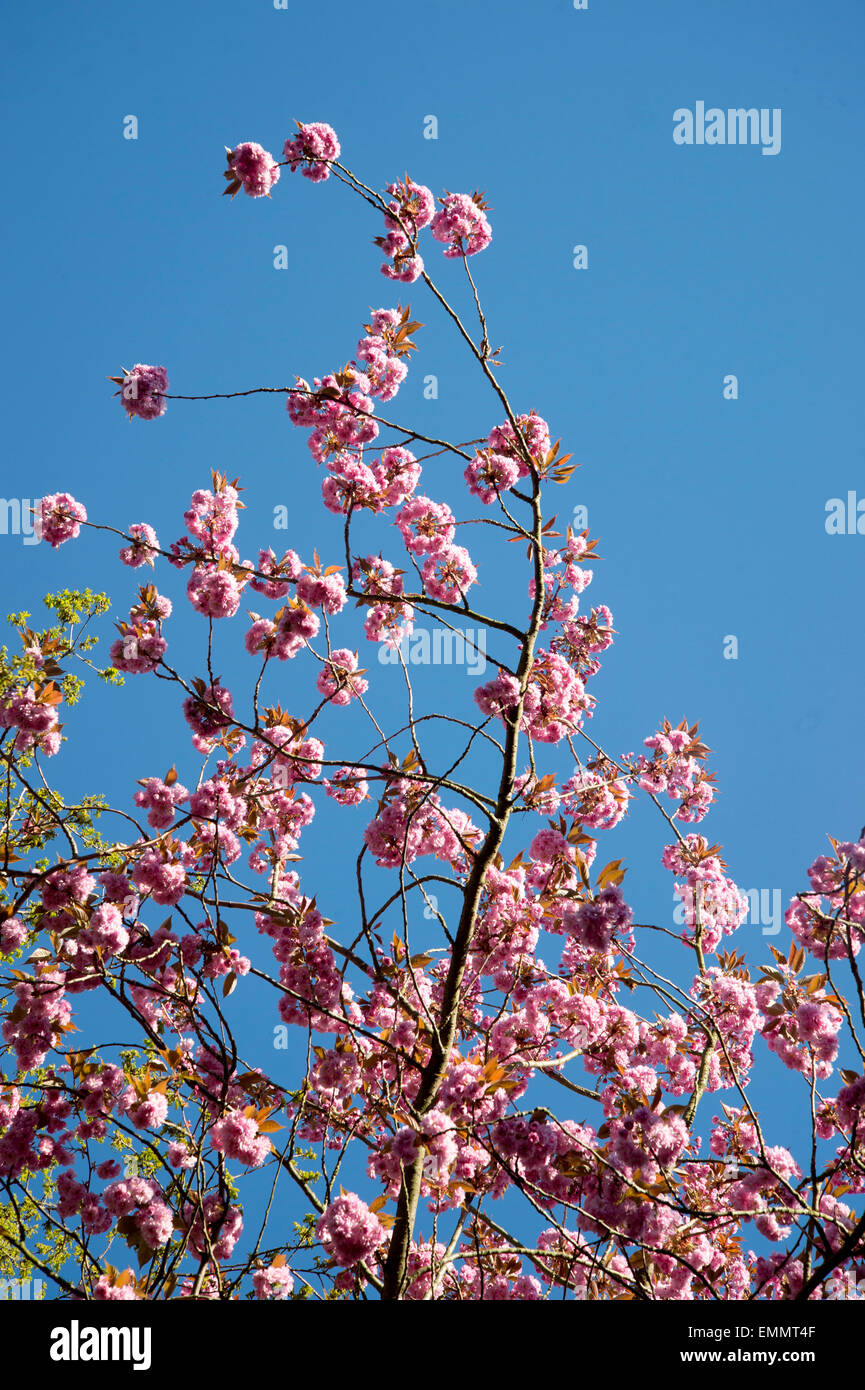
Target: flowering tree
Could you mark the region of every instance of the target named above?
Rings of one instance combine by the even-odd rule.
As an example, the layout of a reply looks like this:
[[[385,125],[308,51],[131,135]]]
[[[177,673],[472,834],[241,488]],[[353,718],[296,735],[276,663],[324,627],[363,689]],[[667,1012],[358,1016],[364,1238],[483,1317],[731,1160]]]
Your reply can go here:
[[[64,591],[47,599],[54,623],[38,630],[24,613],[10,617],[21,646],[1,654],[0,715],[3,797],[0,957],[4,1073],[0,1087],[0,1274],[40,1271],[57,1295],[91,1299],[239,1298],[787,1300],[831,1298],[865,1263],[865,1222],[843,1198],[865,1191],[865,999],[857,958],[865,933],[865,841],[833,843],[786,914],[795,941],[752,978],[743,957],[722,947],[748,909],[715,846],[690,829],[708,814],[715,792],[697,725],[662,723],[639,756],[607,753],[585,730],[595,701],[588,687],[614,637],[610,609],[580,607],[596,545],[587,533],[556,532],[548,495],[573,472],[544,420],[507,399],[469,263],[492,239],[483,196],[432,192],[407,176],[379,196],[343,164],[332,128],[308,123],[286,142],[281,164],[256,143],[228,151],[225,193],[269,197],[285,166],[317,184],[336,179],[384,218],[382,274],[403,284],[422,282],[434,309],[446,317],[501,420],[486,436],[463,442],[434,438],[390,417],[421,326],[403,306],[375,310],[345,368],[279,389],[323,476],[323,506],[344,521],[340,552],[325,557],[261,548],[252,562],[237,550],[239,483],[218,475],[191,497],[182,538],[163,548],[150,524],[98,525],[68,492],[41,499],[39,534],[56,548],[88,526],[122,537],[121,563],[160,574],[120,623],[102,678],[162,680],[183,710],[191,742],[165,776],[150,767],[124,807],[91,796],[69,805],[47,777],[62,744],[60,709],[80,697],[83,665],[98,671],[90,625],[110,608],[103,593]],[[433,713],[406,664],[404,640],[418,615],[495,634],[494,674],[459,717]],[[630,812],[641,801],[663,835],[658,849],[683,906],[683,932],[634,921],[620,859],[598,862],[598,841]],[[342,929],[326,918],[328,887],[302,881],[296,851],[324,796],[342,810],[341,872],[357,883],[356,919]],[[238,987],[265,991],[299,1068],[291,1087],[241,1055],[226,998]],[[785,1083],[801,1103],[803,1151],[797,1158],[765,1133],[747,1092],[754,1059],[801,1074]],[[487,527],[504,570],[525,558],[527,597],[519,614],[479,611],[468,527]],[[137,364],[113,379],[128,416],[156,420],[174,397],[165,367]],[[405,708],[397,727],[383,729],[358,649],[385,650],[404,674]],[[203,638],[187,672],[172,662],[170,570],[181,571]],[[250,612],[247,687],[230,689],[216,674],[227,628],[253,593],[267,613]],[[425,229],[464,276],[472,329],[426,271],[419,247]],[[315,730],[327,706],[361,710],[371,729],[367,746],[327,747]],[[358,523],[396,522],[403,548],[388,558],[355,541]],[[286,1184],[303,1207],[291,1238],[271,1234]],[[292,710],[265,704],[264,687],[292,661]],[[662,934],[679,945],[679,977],[661,974],[650,950]],[[421,491],[422,465],[435,458],[450,501]],[[834,1072],[842,1034],[859,1070]],[[709,1118],[709,1093],[727,1095]]]

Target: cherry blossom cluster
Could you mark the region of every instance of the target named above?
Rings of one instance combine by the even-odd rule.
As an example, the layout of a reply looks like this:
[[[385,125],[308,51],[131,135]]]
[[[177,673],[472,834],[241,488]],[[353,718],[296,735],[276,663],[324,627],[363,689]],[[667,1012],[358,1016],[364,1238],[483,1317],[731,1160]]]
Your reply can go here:
[[[820,855],[807,870],[811,891],[801,893],[790,905],[785,919],[796,940],[818,960],[827,961],[847,958],[848,954],[858,955],[865,937],[865,840],[865,834],[856,842],[832,842],[833,856]]]
[[[355,600],[367,640],[399,648],[420,608],[468,614],[479,566],[460,540],[468,523],[423,478],[416,435],[377,412],[400,392],[418,325],[403,306],[374,310],[346,367],[287,390],[287,411],[323,472],[322,500],[345,536],[336,565],[305,548],[239,550],[240,484],[215,473],[184,510],[184,534],[165,551],[145,520],[120,533],[125,570],[154,569],[110,644],[109,671],[156,676],[190,735],[175,766],[156,765],[136,742],[126,804],[110,810],[111,839],[86,799],[71,808],[37,775],[59,749],[69,643],[18,624],[25,654],[10,662],[0,695],[0,743],[8,780],[0,927],[5,1065],[0,1085],[0,1184],[17,1198],[42,1173],[44,1210],[83,1258],[75,1298],[291,1299],[314,1281],[329,1297],[539,1301],[553,1297],[706,1301],[825,1296],[828,1276],[859,1271],[865,1255],[851,1196],[865,1192],[865,1078],[843,1032],[853,1017],[835,974],[855,962],[865,931],[865,836],[816,859],[786,916],[795,944],[753,977],[744,956],[723,948],[749,910],[715,844],[679,831],[660,856],[682,908],[682,936],[646,922],[622,860],[601,851],[640,790],[676,803],[665,824],[701,822],[716,795],[696,725],[663,723],[639,755],[613,760],[583,730],[596,702],[587,689],[615,635],[607,606],[580,609],[598,557],[588,533],[556,532],[540,504],[571,472],[538,412],[516,414],[459,447],[432,440],[437,468],[457,467],[480,510],[496,503],[509,559],[529,548],[528,614],[521,629],[497,620],[495,676],[477,688],[464,750],[437,776],[426,739],[428,721],[447,718],[408,703],[408,720],[394,736],[382,725],[349,621]],[[387,186],[383,273],[396,281],[428,280],[417,247],[426,227],[450,259],[468,259],[491,242],[483,196],[433,193],[407,177]],[[227,194],[268,197],[285,166],[316,183],[331,176],[376,200],[342,165],[333,128],[312,122],[284,143],[283,162],[249,141],[228,151]],[[759,1058],[792,1071],[813,1126],[813,1151],[804,1164],[764,1133],[746,1085]],[[359,907],[346,924],[328,919],[330,888],[313,898],[304,861],[319,805],[356,830],[360,853],[346,861],[341,835],[330,837],[337,872],[357,877]],[[277,1080],[242,1059],[231,1029],[234,989],[254,1006],[265,988],[301,1076]],[[316,1212],[267,1249],[238,1194],[248,1173],[270,1191],[287,1174]],[[198,676],[173,670],[165,633],[174,612],[161,577],[181,584],[205,649]],[[138,364],[114,380],[129,418],[161,417],[169,388],[165,368]],[[140,1029],[140,1044],[93,1047],[77,1032],[97,991]],[[53,547],[79,537],[88,513],[68,492],[41,499],[37,526]],[[404,564],[352,544],[351,524],[390,525]],[[222,677],[222,646],[242,624],[233,652],[250,671],[251,698]],[[688,962],[680,976],[640,957],[660,936]],[[504,1229],[521,1194],[536,1224],[525,1244]],[[705,1154],[697,1117],[706,1095],[718,1095]],[[113,1243],[130,1249],[138,1272],[105,1263]],[[558,1118],[547,1107],[557,1088],[577,1104]],[[343,741],[355,723],[375,730],[361,745]],[[495,763],[491,789],[471,760]],[[807,951],[826,969],[804,974]]]
[[[424,855],[432,855],[449,863],[456,868],[464,868],[471,858],[473,845],[481,835],[465,812],[456,807],[444,809],[435,790],[421,778],[409,780],[398,776],[388,778],[383,804],[377,816],[368,825],[364,833],[365,843],[380,866],[393,868],[403,863],[407,864]]]
[[[128,535],[130,539],[130,545],[121,549],[118,555],[122,562],[131,568],[138,568],[146,564],[153,568],[159,547],[158,538],[153,528],[146,523],[133,523],[128,529]]]
[[[315,379],[312,387],[302,377],[288,394],[287,407],[293,424],[310,429],[309,447],[316,461],[325,464],[329,472],[322,489],[325,505],[333,512],[344,514],[358,507],[377,512],[408,500],[420,480],[421,468],[410,450],[395,445],[382,451],[379,459],[368,465],[364,460],[364,451],[379,435],[379,426],[374,417],[374,400],[389,401],[395,397],[407,372],[406,359],[412,349],[411,332],[418,326],[410,321],[407,309],[376,309],[366,327],[366,336],[357,343],[357,358],[344,371]]]
[[[810,1076],[813,1069],[817,1078],[824,1079],[831,1075],[838,1052],[838,1035],[845,1019],[836,997],[825,992],[820,976],[811,976],[800,981],[788,963],[771,968],[761,967],[765,978],[755,989],[756,1001],[764,1020],[761,1031],[770,1048],[789,1067]]]
[[[587,714],[591,714],[593,698],[585,692],[583,683],[566,660],[556,652],[540,650],[534,659],[525,690],[521,692],[520,684],[515,676],[502,671],[494,680],[475,690],[475,700],[484,715],[497,717],[506,722],[510,711],[516,709],[522,696],[521,728],[533,739],[545,743],[559,743],[569,734],[578,730]]]
[[[339,139],[332,127],[325,123],[317,122],[303,124],[298,122],[298,131],[296,136],[285,141],[283,156],[293,174],[300,167],[303,176],[313,182],[322,182],[330,177],[330,165],[338,159],[341,153]]]
[[[715,794],[711,776],[700,765],[710,750],[698,738],[696,725],[689,729],[686,720],[674,729],[667,720],[660,731],[644,740],[645,746],[653,750],[651,759],[641,755],[634,761],[633,766],[638,775],[638,784],[642,789],[655,795],[663,793],[680,804],[675,813],[677,819],[688,822],[699,822],[706,816]]]
[[[431,191],[423,185],[417,184],[406,176],[405,181],[397,181],[389,185],[387,190],[391,197],[387,204],[388,211],[385,215],[386,235],[375,240],[387,258],[381,269],[386,278],[411,284],[420,277],[424,268],[423,259],[417,253],[417,240],[419,232],[433,221],[435,210],[435,198]]]
[[[172,602],[150,585],[139,589],[139,602],[130,609],[128,621],[117,624],[120,636],[112,645],[110,651],[110,660],[115,669],[130,674],[144,674],[153,672],[157,669],[167,648],[167,641],[162,634],[162,625],[170,616],[173,610]]]
[[[228,181],[228,188],[224,191],[234,197],[242,186],[245,193],[252,197],[269,196],[271,190],[280,178],[280,169],[270,153],[257,143],[251,142],[240,143],[234,150],[227,150],[227,169],[224,176]]]
[[[492,233],[486,214],[488,207],[482,195],[477,193],[472,195],[447,193],[440,201],[442,206],[431,220],[431,230],[434,238],[445,245],[444,256],[451,258],[465,258],[483,250],[491,243]]]
[[[112,378],[121,388],[119,393],[123,407],[130,419],[135,417],[145,420],[152,420],[163,416],[167,408],[166,396],[169,386],[169,380],[165,367],[138,363],[128,370],[124,369],[123,377]]]
[[[386,258],[380,270],[391,280],[413,284],[424,272],[424,260],[418,252],[418,236],[428,226],[437,242],[443,243],[445,257],[465,259],[487,248],[492,240],[492,231],[486,213],[490,210],[481,193],[466,194],[444,193],[438,211],[432,190],[406,176],[387,185],[387,196],[379,200],[384,211],[385,234],[374,239]],[[327,181],[342,152],[339,140],[332,126],[322,122],[297,123],[297,134],[284,142],[283,162],[294,174],[299,168],[305,178],[313,182]],[[270,152],[255,142],[245,142],[227,150],[226,193],[233,198],[241,188],[252,198],[268,196],[280,177],[280,167]],[[340,176],[351,185],[356,185],[353,175],[343,170]]]
[[[40,510],[36,519],[38,534],[54,548],[68,540],[77,538],[80,534],[81,524],[87,520],[86,508],[68,493],[48,495],[41,499]]]
[[[368,597],[364,627],[366,637],[372,641],[382,642],[390,646],[398,646],[403,638],[413,631],[414,607],[403,601],[404,583],[403,574],[388,561],[372,555],[354,560],[351,578],[355,586]]]
[[[680,842],[665,847],[661,863],[681,880],[673,888],[683,907],[685,929],[683,936],[685,940],[698,938],[707,951],[715,952],[723,936],[734,933],[745,919],[749,910],[748,898],[724,872],[725,865],[703,837],[690,833]]]
[[[61,740],[61,726],[58,719],[57,706],[63,697],[51,681],[41,686],[30,684],[18,693],[7,692],[0,700],[0,729],[15,729],[15,748],[19,753],[37,749],[47,756],[53,756],[59,751]]]

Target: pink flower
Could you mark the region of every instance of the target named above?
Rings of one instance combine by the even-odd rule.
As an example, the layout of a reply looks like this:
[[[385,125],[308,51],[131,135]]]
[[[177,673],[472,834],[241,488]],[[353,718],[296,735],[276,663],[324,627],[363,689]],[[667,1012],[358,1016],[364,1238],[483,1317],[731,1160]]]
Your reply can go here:
[[[327,123],[299,124],[298,134],[294,138],[285,140],[283,155],[293,173],[301,165],[304,177],[316,182],[325,181],[330,175],[329,163],[338,159],[340,154],[340,144],[335,132]]]
[[[360,675],[352,674],[358,670],[358,656],[346,649],[337,649],[332,651],[317,679],[317,687],[320,693],[328,697],[332,704],[339,706],[348,705],[352,699],[363,695],[368,690],[368,682]]]
[[[88,944],[93,948],[98,948],[110,955],[115,955],[124,950],[128,944],[129,934],[123,924],[122,915],[118,905],[111,903],[104,903],[93,911],[86,933]]]
[[[394,198],[389,204],[390,215],[385,217],[386,226],[392,230],[398,229],[398,218],[411,231],[417,231],[429,225],[435,213],[435,199],[430,189],[406,177],[405,181],[396,181],[388,185],[387,190]]]
[[[269,152],[255,142],[244,142],[228,153],[228,166],[249,196],[254,197],[269,196],[271,188],[279,181],[280,169]]]
[[[504,712],[518,705],[520,693],[520,682],[513,676],[501,671],[494,680],[476,689],[474,696],[476,702],[483,713],[487,716],[502,716]]]
[[[297,581],[302,571],[301,561],[293,550],[287,550],[278,562],[272,548],[267,550],[260,549],[256,566],[257,571],[266,578],[253,578],[250,582],[250,587],[255,591],[270,599],[279,599],[287,596],[290,591],[290,581]]]
[[[73,904],[84,904],[95,886],[95,880],[87,871],[86,866],[80,864],[65,868],[57,869],[49,874],[42,883],[42,893],[43,905],[49,910],[63,909]]]
[[[295,742],[276,758],[276,765],[288,783],[316,780],[321,774],[321,761],[324,751],[324,746],[318,738],[312,738]],[[270,730],[269,735],[271,742],[275,742],[276,730]]]
[[[200,752],[210,752],[223,730],[231,725],[234,713],[232,696],[229,690],[217,683],[202,687],[195,697],[187,697],[183,702],[184,717],[193,731],[193,742]]]
[[[0,1129],[4,1129],[14,1120],[20,1109],[20,1092],[17,1087],[4,1087],[0,1091]],[[62,1182],[65,1175],[61,1175],[58,1181],[58,1188]]]
[[[192,495],[189,509],[184,514],[184,522],[190,535],[204,542],[217,551],[226,551],[237,529],[239,503],[237,490],[228,483],[215,493],[208,489],[197,489]]]
[[[168,1109],[168,1101],[165,1095],[157,1091],[150,1091],[145,1099],[139,1101],[129,1107],[128,1114],[131,1121],[138,1128],[157,1128],[161,1126],[167,1117]]]
[[[147,1207],[156,1196],[157,1189],[154,1183],[149,1180],[136,1177],[113,1182],[103,1193],[103,1200],[106,1208],[115,1219],[120,1219],[138,1208]]]
[[[608,886],[594,900],[582,903],[576,908],[567,907],[562,917],[562,924],[566,932],[577,940],[589,951],[604,953],[610,948],[615,934],[627,932],[633,919],[632,911],[625,902],[619,889],[614,886]]]
[[[235,1159],[249,1167],[256,1168],[266,1161],[272,1150],[271,1142],[266,1135],[260,1134],[257,1121],[252,1116],[246,1116],[240,1111],[230,1111],[210,1128],[210,1138],[212,1147],[230,1159]]]
[[[95,1301],[135,1301],[140,1298],[136,1288],[133,1270],[129,1269],[124,1272],[123,1276],[127,1281],[122,1284],[116,1282],[112,1283],[108,1274],[101,1275],[93,1287],[92,1296]]]
[[[2,1025],[2,1038],[15,1048],[19,1067],[25,1071],[41,1065],[48,1053],[55,1045],[55,1039],[71,1019],[71,1007],[65,995],[65,977],[59,970],[44,970],[34,981],[23,981],[14,986],[16,1006],[6,1017]]]
[[[165,367],[137,364],[125,374],[120,393],[123,406],[130,418],[134,416],[147,420],[155,419],[164,414],[167,406],[164,393],[168,391],[169,381]]]
[[[477,571],[465,547],[451,545],[428,558],[423,565],[422,574],[425,587],[430,596],[448,604],[457,604],[463,599],[467,590],[477,580]]]
[[[174,1217],[171,1208],[164,1202],[155,1200],[138,1213],[137,1221],[140,1232],[150,1249],[155,1250],[165,1245],[171,1238],[174,1228]]]
[[[252,1283],[256,1298],[263,1300],[269,1299],[280,1300],[286,1299],[292,1291],[294,1286],[294,1279],[287,1265],[274,1263],[266,1268],[253,1270]]]
[[[370,394],[386,402],[394,398],[407,374],[407,365],[398,352],[399,343],[395,335],[400,331],[402,316],[393,310],[376,310],[367,326],[368,336],[360,340],[357,346],[357,361],[362,364],[368,380]],[[409,454],[407,450],[395,449],[395,453]]]
[[[36,747],[48,756],[53,756],[60,748],[60,735],[56,707],[46,697],[44,689],[37,690],[33,685],[29,685],[7,703],[0,703],[0,728],[17,728],[19,732],[15,739],[15,749],[22,752]]]
[[[28,937],[29,932],[27,926],[19,917],[13,916],[5,920],[0,927],[0,951],[9,954],[20,947]]]
[[[688,1129],[679,1115],[651,1110],[646,1106],[640,1106],[624,1118],[615,1118],[610,1124],[612,1139],[611,1154],[629,1174],[639,1168],[644,1181],[656,1181],[660,1169],[669,1167],[679,1159],[688,1142]]]
[[[325,780],[323,784],[326,790],[326,794],[334,799],[340,805],[356,805],[368,798],[369,790],[364,769],[344,766],[337,771],[331,780]]]
[[[531,737],[541,742],[557,743],[581,724],[586,710],[590,705],[590,697],[586,696],[583,684],[565,658],[555,652],[539,650],[534,659],[524,701],[522,726]]]
[[[212,1244],[212,1253],[215,1258],[221,1260],[229,1258],[243,1229],[243,1222],[240,1210],[232,1206],[224,1207],[217,1193],[211,1192],[204,1198],[203,1213],[199,1201],[185,1203],[183,1210],[183,1220],[190,1233],[189,1244],[195,1253],[202,1256],[210,1253],[205,1242],[203,1223],[207,1224]]]
[[[492,232],[485,214],[485,209],[480,200],[464,194],[448,194],[441,200],[442,206],[432,219],[431,230],[436,240],[445,243],[445,256],[452,258],[472,255],[486,248],[491,242]]]
[[[195,1296],[198,1301],[214,1301],[219,1300],[221,1296],[218,1279],[214,1275],[209,1275],[204,1278]],[[197,1280],[190,1276],[186,1276],[181,1282],[178,1289],[178,1298],[183,1299],[192,1299]]]
[[[652,762],[641,754],[634,762],[634,768],[641,773],[637,785],[653,794],[664,792],[671,798],[682,802],[675,813],[677,819],[688,822],[697,822],[705,816],[714,798],[714,790],[700,765],[708,750],[682,728],[667,728],[644,740],[645,746],[653,750]]]
[[[182,898],[186,890],[186,874],[182,864],[164,862],[155,846],[145,850],[131,871],[131,877],[136,887],[142,894],[149,892],[154,902],[160,905],[174,906]]]
[[[525,445],[532,460],[538,465],[542,463],[551,448],[549,428],[545,420],[533,411],[516,417],[516,422]],[[524,457],[523,449],[509,421],[494,428],[488,436],[488,444],[494,454],[500,454],[510,458],[517,463],[519,477],[524,477],[528,475],[529,470]]]
[[[169,785],[159,778],[147,778],[142,785],[142,790],[135,793],[134,800],[136,804],[148,810],[147,820],[149,825],[156,829],[166,829],[172,824],[176,808],[188,798],[187,789],[177,781]]]
[[[187,595],[196,611],[208,617],[216,619],[235,616],[240,606],[242,585],[231,571],[218,569],[214,566],[207,565],[194,568],[187,584]]]
[[[327,1208],[317,1223],[316,1232],[327,1253],[335,1263],[344,1267],[352,1266],[370,1257],[384,1241],[385,1233],[376,1216],[357,1195],[349,1193],[336,1198]]]
[[[865,895],[862,891],[862,871],[865,866],[865,836],[858,843],[840,842],[835,846],[835,858],[819,855],[807,871],[812,891],[798,896],[788,908],[785,919],[797,941],[819,960],[845,958],[850,950],[854,956],[858,954],[865,939]],[[850,925],[839,931],[837,917],[839,908],[843,908],[843,915]],[[856,886],[845,904],[850,882]]]
[[[291,660],[302,650],[306,643],[316,636],[320,628],[320,619],[302,603],[291,601],[282,613],[273,641],[273,653],[280,660]]]
[[[112,644],[109,654],[112,664],[116,669],[126,673],[148,673],[156,670],[167,647],[167,643],[154,620],[135,619],[131,624],[124,624],[121,637]]]
[[[397,515],[396,523],[400,530],[407,549],[415,555],[435,555],[450,547],[454,536],[454,515],[445,503],[437,503],[424,496],[416,496],[406,503]]]
[[[387,369],[388,357],[388,347],[384,338],[375,335],[363,337],[358,343],[356,351],[358,361],[363,363],[363,369],[371,380],[373,376],[379,376]]]
[[[318,575],[305,572],[300,577],[297,583],[297,597],[312,608],[321,607],[326,614],[333,615],[340,612],[347,602],[344,582],[340,573]]]
[[[194,1167],[196,1162],[195,1158],[186,1145],[175,1140],[168,1147],[166,1154],[167,1160],[171,1166],[182,1170]]]
[[[375,464],[372,471],[383,502],[386,506],[398,505],[409,497],[418,483],[421,475],[421,467],[412,452],[399,446],[394,446],[383,450],[379,463]]]
[[[387,645],[398,646],[403,635],[411,631],[413,614],[412,605],[396,602],[384,602],[369,606],[364,625],[365,634],[369,640],[383,642]],[[352,583],[363,592],[370,595],[384,597],[397,596],[403,593],[403,577],[392,565],[380,557],[370,556],[355,560],[352,569]]]
[[[48,495],[40,500],[40,515],[37,521],[37,533],[55,549],[65,541],[79,537],[81,523],[87,520],[87,510],[68,493]]]
[[[322,485],[322,496],[326,508],[335,514],[346,515],[350,509],[356,510],[363,508],[376,512],[382,509],[382,500],[374,472],[362,462],[351,459],[340,466],[340,472],[324,479]]]
[[[145,564],[154,567],[155,553],[158,548],[158,540],[154,529],[146,523],[130,525],[128,532],[132,542],[130,546],[120,549],[119,557],[123,563],[132,568],[137,568]]]
[[[832,1039],[839,1030],[843,1021],[842,1015],[830,1005],[823,1002],[806,1001],[799,1005],[796,1016],[797,1020],[799,1036],[803,1041],[816,1044],[826,1039]]]
[[[400,230],[392,230],[384,237],[375,240],[389,259],[382,263],[380,272],[392,281],[403,283],[414,283],[424,271],[424,259],[416,253],[408,238]]]
[[[464,476],[471,493],[480,499],[485,506],[493,502],[498,494],[512,487],[520,475],[520,470],[517,461],[503,454],[495,453],[489,450],[478,453],[465,470]]]
[[[858,1076],[839,1091],[836,1103],[838,1122],[842,1129],[846,1130],[857,1128],[861,1131],[862,1125],[860,1114],[865,1106],[865,1076]]]
[[[274,623],[266,619],[258,618],[244,636],[244,646],[252,656],[263,652],[265,660],[269,660],[274,647],[277,634],[277,627]]]
[[[239,953],[236,948],[231,948],[227,956],[219,952],[211,956],[202,971],[203,978],[212,979],[222,978],[230,973],[240,976],[248,974],[251,967],[251,961]],[[218,837],[222,851],[223,862],[229,863],[240,856],[239,846],[234,854],[227,855],[222,844],[224,838],[230,836],[230,832],[220,830]],[[236,844],[235,837],[231,836],[232,841]]]
[[[559,831],[548,827],[538,832],[533,839],[529,848],[529,855],[536,863],[549,864],[558,859],[573,861],[574,853],[565,836]]]

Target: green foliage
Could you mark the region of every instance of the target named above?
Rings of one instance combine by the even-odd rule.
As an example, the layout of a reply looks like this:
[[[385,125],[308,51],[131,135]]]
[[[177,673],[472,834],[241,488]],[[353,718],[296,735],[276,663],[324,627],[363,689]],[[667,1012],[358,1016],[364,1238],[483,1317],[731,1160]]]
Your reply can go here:
[[[44,1209],[57,1203],[56,1185],[49,1169],[36,1174],[29,1174],[10,1202],[0,1203],[0,1280],[23,1280],[48,1273],[60,1273],[74,1252],[72,1239],[62,1226],[44,1221]],[[20,1247],[31,1251],[38,1262],[37,1266]]]
[[[55,612],[59,623],[75,625],[81,624],[93,617],[100,615],[110,610],[110,599],[105,593],[95,593],[88,588],[82,591],[64,589],[55,594],[47,594],[43,601],[47,607]]]
[[[0,646],[0,693],[32,684],[39,686],[51,681],[58,684],[67,705],[76,704],[83,688],[82,678],[65,670],[60,663],[71,658],[95,670],[109,684],[121,683],[109,674],[113,668],[103,671],[94,666],[88,655],[97,645],[99,636],[86,630],[90,622],[110,611],[111,600],[105,593],[66,589],[47,594],[42,602],[55,619],[51,626],[39,629],[30,626],[31,614],[25,609],[7,615],[7,621],[20,638],[23,651],[10,653],[8,646]]]

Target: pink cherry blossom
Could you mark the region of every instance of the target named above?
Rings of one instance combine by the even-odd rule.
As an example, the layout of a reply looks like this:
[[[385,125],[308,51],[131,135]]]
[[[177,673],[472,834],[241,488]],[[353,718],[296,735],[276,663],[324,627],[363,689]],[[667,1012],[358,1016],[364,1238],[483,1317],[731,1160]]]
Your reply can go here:
[[[511,488],[521,475],[518,461],[504,454],[487,451],[476,453],[474,460],[466,467],[464,476],[470,491],[474,495],[485,505],[492,503],[499,494]]]
[[[422,575],[425,588],[430,596],[449,604],[457,604],[463,600],[468,590],[477,581],[477,571],[466,549],[458,545],[448,545],[426,559],[422,568]]]
[[[213,566],[200,566],[193,571],[187,584],[187,595],[196,611],[210,618],[229,618],[234,616],[240,607],[242,584],[233,573],[227,570],[221,570]]]
[[[153,567],[155,562],[155,554],[159,545],[157,536],[153,528],[145,523],[134,523],[128,529],[128,534],[131,539],[131,544],[121,549],[118,555],[122,562],[132,568],[137,568],[145,564]]]
[[[415,555],[436,555],[450,547],[454,536],[454,517],[449,507],[443,503],[436,503],[425,497],[417,496],[403,506],[396,519],[407,549]]]
[[[165,413],[167,406],[165,395],[170,387],[166,369],[161,366],[153,366],[139,363],[125,373],[120,393],[123,406],[130,418],[134,416],[146,420],[151,420],[159,417]]]
[[[236,1160],[249,1167],[259,1167],[269,1156],[272,1146],[266,1135],[260,1134],[256,1120],[239,1112],[235,1111],[228,1113],[210,1129],[210,1141],[214,1149],[225,1154],[227,1158]]]
[[[356,1194],[349,1193],[335,1199],[327,1208],[317,1224],[317,1235],[329,1256],[339,1265],[351,1266],[372,1256],[384,1241],[385,1233],[377,1218]]]
[[[294,1286],[294,1279],[288,1266],[284,1264],[280,1265],[274,1263],[265,1268],[254,1270],[252,1276],[253,1289],[257,1298],[262,1299],[285,1300],[291,1293]]]
[[[431,230],[436,240],[445,243],[445,257],[465,257],[483,250],[491,243],[492,232],[481,203],[469,195],[461,194],[448,194],[441,200],[442,206],[432,219]]]
[[[362,696],[368,689],[368,683],[362,676],[353,674],[359,669],[357,655],[346,649],[337,649],[332,651],[317,679],[317,689],[335,705],[344,706],[350,703],[351,699]]]
[[[340,154],[340,143],[333,128],[323,122],[299,125],[297,136],[287,139],[284,146],[284,157],[293,173],[299,166],[304,176],[315,183],[330,178],[330,163],[338,159]]]
[[[229,167],[242,185],[245,192],[252,197],[269,196],[271,189],[280,178],[280,169],[269,152],[256,142],[246,142],[238,145],[228,156]]]
[[[81,524],[87,520],[86,508],[68,493],[46,495],[41,499],[40,510],[37,520],[38,534],[54,548],[68,540],[77,538],[80,533]]]

